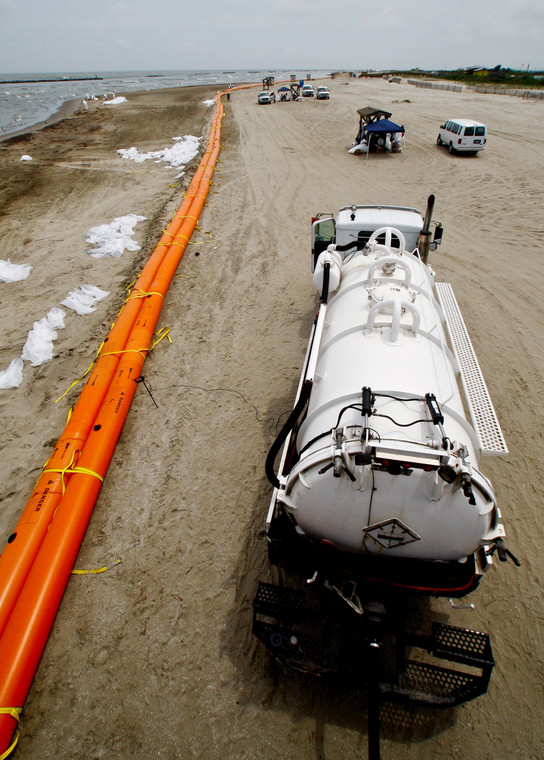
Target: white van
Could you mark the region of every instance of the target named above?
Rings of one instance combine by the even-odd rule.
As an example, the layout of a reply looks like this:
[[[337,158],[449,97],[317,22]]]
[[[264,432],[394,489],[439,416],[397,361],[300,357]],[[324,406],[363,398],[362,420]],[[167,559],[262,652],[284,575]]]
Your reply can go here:
[[[450,153],[458,152],[467,152],[476,153],[485,148],[487,137],[487,130],[485,125],[477,121],[465,119],[452,119],[441,125],[437,139],[437,145],[441,146],[444,145],[448,147]]]

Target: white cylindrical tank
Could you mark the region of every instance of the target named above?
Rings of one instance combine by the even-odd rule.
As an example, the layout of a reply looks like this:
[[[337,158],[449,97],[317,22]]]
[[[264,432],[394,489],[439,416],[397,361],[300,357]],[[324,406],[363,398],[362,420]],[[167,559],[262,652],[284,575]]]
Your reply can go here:
[[[319,257],[314,270],[313,281],[314,286],[319,293],[323,290],[325,267],[329,264],[329,280],[328,291],[331,295],[336,292],[340,284],[342,267],[342,259],[339,253],[334,251],[334,246],[330,245],[328,250],[324,251]]]
[[[323,283],[323,263],[329,261],[333,296],[329,300],[319,346],[308,410],[296,436],[297,459],[278,498],[296,522],[298,532],[346,551],[430,560],[463,561],[480,546],[503,534],[490,482],[478,471],[480,440],[467,420],[457,381],[457,363],[446,342],[443,313],[435,297],[433,272],[417,256],[387,246],[374,244],[343,259],[331,249],[319,257],[314,278],[318,291]]]

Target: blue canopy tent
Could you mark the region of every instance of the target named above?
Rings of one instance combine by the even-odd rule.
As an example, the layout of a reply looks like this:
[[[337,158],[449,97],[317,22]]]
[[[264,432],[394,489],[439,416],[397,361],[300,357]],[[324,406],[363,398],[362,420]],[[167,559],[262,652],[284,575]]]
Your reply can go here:
[[[278,89],[279,97],[280,101],[283,100],[294,100],[300,96],[300,85],[297,83],[291,83],[291,86],[283,86]]]
[[[389,120],[384,118],[369,124],[363,125],[362,131],[372,133],[392,133],[405,132],[404,126],[400,126]]]
[[[405,128],[393,122],[386,118],[382,118],[370,123],[362,125],[359,135],[360,141],[366,139],[368,146],[367,158],[369,152],[382,152],[386,135],[401,134],[404,136]],[[394,140],[393,152],[400,151],[400,141],[397,145]]]

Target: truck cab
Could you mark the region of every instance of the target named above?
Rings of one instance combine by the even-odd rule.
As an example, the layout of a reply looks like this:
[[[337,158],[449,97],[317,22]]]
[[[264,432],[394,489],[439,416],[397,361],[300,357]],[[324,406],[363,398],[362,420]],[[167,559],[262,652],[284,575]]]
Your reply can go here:
[[[353,248],[363,249],[373,232],[384,227],[394,227],[403,233],[406,243],[406,250],[413,251],[427,244],[429,232],[424,233],[425,221],[420,211],[414,208],[391,206],[358,206],[354,205],[341,208],[336,219],[330,214],[318,214],[312,221],[311,243],[312,247],[312,271],[314,271],[319,254],[332,244],[349,249],[349,244],[353,243]],[[434,250],[441,241],[442,233],[442,225],[436,224],[433,241],[428,243],[429,250]],[[400,247],[400,241],[393,239],[392,247]],[[378,237],[378,242],[385,243],[385,232],[382,241]]]

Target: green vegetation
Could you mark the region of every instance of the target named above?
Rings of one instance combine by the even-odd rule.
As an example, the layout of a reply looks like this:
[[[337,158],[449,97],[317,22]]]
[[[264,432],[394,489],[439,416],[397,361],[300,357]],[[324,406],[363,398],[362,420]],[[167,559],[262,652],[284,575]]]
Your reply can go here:
[[[544,88],[544,71],[525,71],[510,69],[498,65],[492,68],[478,68],[470,67],[453,71],[425,71],[416,68],[407,72],[390,72],[406,76],[449,80],[457,81],[467,85],[498,85],[517,88]]]

